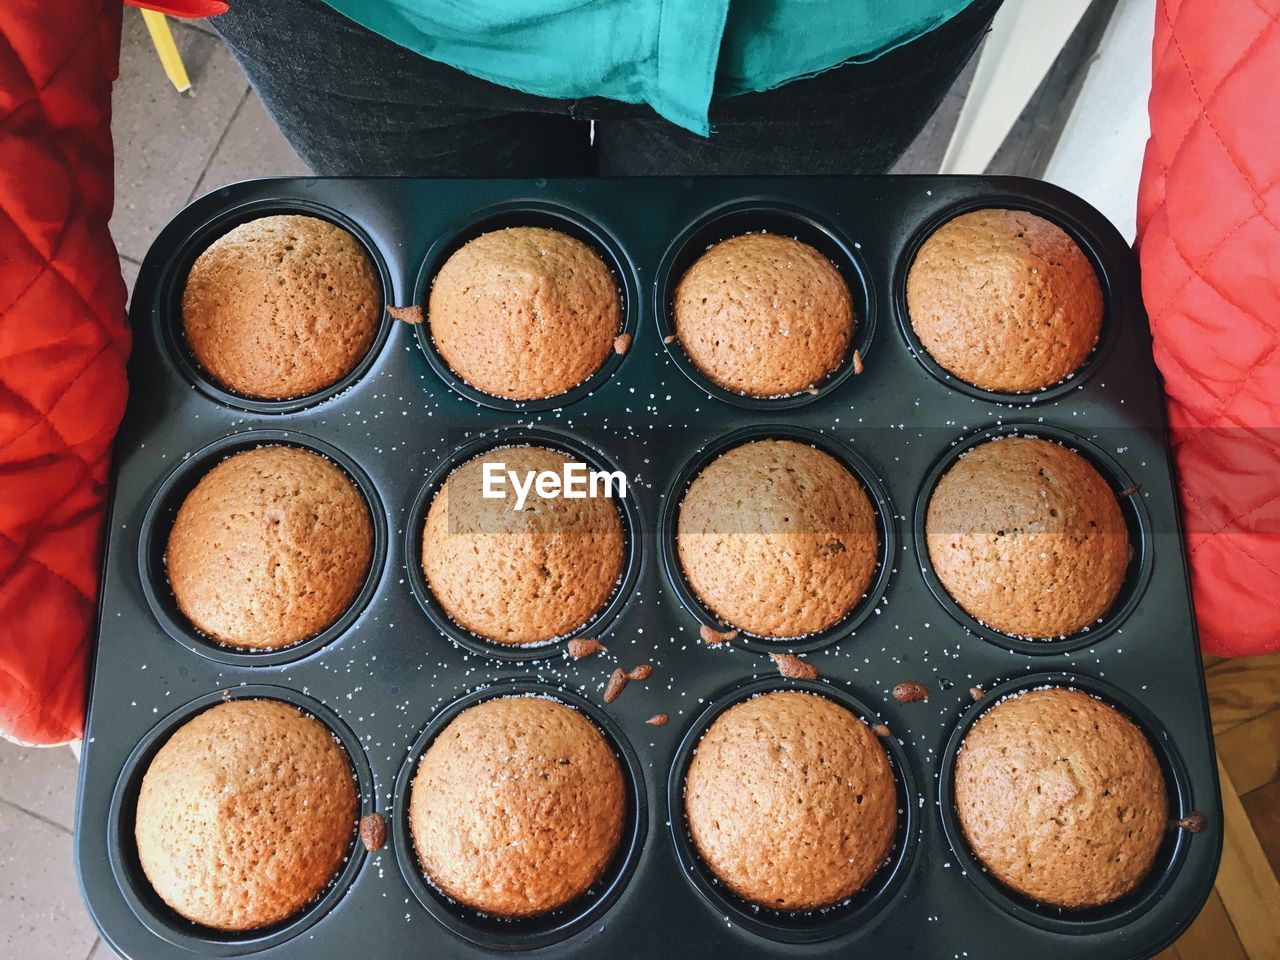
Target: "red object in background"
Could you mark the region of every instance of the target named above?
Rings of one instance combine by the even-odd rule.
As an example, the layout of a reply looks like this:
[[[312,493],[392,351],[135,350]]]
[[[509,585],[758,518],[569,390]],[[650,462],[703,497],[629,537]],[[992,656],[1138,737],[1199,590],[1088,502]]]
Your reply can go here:
[[[4,0],[0,5],[0,622],[0,731],[25,742],[54,743],[79,738],[83,722],[85,681],[94,621],[110,449],[125,403],[129,334],[124,311],[126,293],[108,228],[113,196],[113,163],[109,121],[111,85],[117,70],[121,11],[119,0]]]
[[[1228,657],[1280,650],[1280,128],[1273,100],[1280,87],[1280,1],[1271,0],[1159,0],[1153,52],[1153,86],[1150,101],[1151,132],[1142,175],[1138,217],[1143,293],[1153,332],[1156,360],[1165,379],[1172,444],[1178,468],[1201,642],[1207,652]]]
[[[218,15],[227,11],[229,5],[221,0],[161,0],[155,3],[149,0],[127,0],[128,5],[153,10],[171,16],[183,18],[200,18]]]

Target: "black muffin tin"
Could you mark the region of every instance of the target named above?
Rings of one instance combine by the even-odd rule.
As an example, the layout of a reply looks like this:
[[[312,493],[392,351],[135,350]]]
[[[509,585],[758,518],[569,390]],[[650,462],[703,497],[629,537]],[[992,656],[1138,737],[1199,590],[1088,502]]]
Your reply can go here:
[[[133,297],[132,395],[118,445],[77,817],[77,863],[87,904],[106,941],[129,958],[252,955],[301,958],[479,956],[512,949],[550,958],[756,956],[1136,958],[1153,955],[1190,923],[1212,886],[1222,840],[1215,764],[1159,386],[1132,253],[1108,222],[1084,202],[1048,184],[1009,178],[874,177],[519,181],[285,179],[242,182],[195,201],[164,229],[144,261]],[[437,356],[426,329],[386,319],[368,357],[346,380],[320,395],[281,403],[244,400],[208,381],[184,345],[178,309],[187,268],[210,241],[240,222],[285,211],[322,216],[346,227],[370,250],[390,305],[421,304],[438,265],[464,241],[494,227],[527,224],[564,229],[598,248],[616,274],[632,345],[583,386],[554,401],[519,404],[487,397],[459,382]],[[179,724],[225,697],[272,696],[298,705],[329,725],[353,760],[364,808],[386,816],[388,844],[369,854],[356,841],[342,873],[317,901],[287,923],[248,935],[217,933],[185,922],[157,900],[140,872],[131,831],[138,786],[149,758]],[[1075,914],[1024,901],[988,879],[966,848],[950,808],[949,772],[964,729],[1001,695],[1050,682],[1082,687],[1130,715],[1145,729],[1166,772],[1173,817],[1200,810],[1209,818],[1204,833],[1169,832],[1153,872],[1136,892],[1110,907]],[[404,816],[414,761],[455,712],[486,696],[546,694],[583,709],[617,750],[628,785],[627,830],[615,861],[593,890],[550,916],[515,922],[486,917],[452,903],[420,878]],[[889,727],[888,747],[901,797],[899,841],[878,876],[850,902],[808,915],[781,914],[738,901],[704,869],[685,834],[680,779],[703,726],[734,700],[771,688],[814,689]],[[432,493],[451,465],[483,447],[530,441],[561,448],[597,465],[615,464],[628,475],[626,572],[613,601],[581,634],[601,637],[610,654],[571,662],[562,642],[521,652],[498,650],[458,629],[435,605],[417,569],[421,522]],[[296,647],[264,654],[225,650],[194,631],[177,610],[163,573],[163,545],[181,497],[221,457],[259,443],[294,443],[328,455],[358,483],[374,514],[375,550],[369,580],[351,611],[331,629]],[[860,477],[876,508],[883,550],[869,597],[829,632],[784,643],[743,636],[714,648],[698,639],[708,615],[682,581],[670,542],[677,498],[710,455],[744,439],[793,437],[826,448]],[[921,544],[922,512],[933,482],[968,445],[1015,432],[1067,443],[1097,465],[1122,499],[1136,552],[1117,608],[1088,631],[1052,642],[1009,639],[968,618],[940,589]],[[948,377],[919,348],[905,316],[905,275],[919,242],[948,217],[981,206],[1021,207],[1052,219],[1073,235],[1097,267],[1106,300],[1102,337],[1083,369],[1065,383],[1032,396],[992,395]],[[669,336],[671,293],[682,271],[710,242],[760,228],[788,234],[819,247],[849,281],[860,324],[845,362],[816,392],[762,401],[729,394],[704,382]],[[613,667],[652,662],[653,676],[603,705],[603,685]],[[766,654],[795,650],[822,671],[816,682],[782,680]],[[889,693],[903,679],[925,683],[929,701],[900,704]]]

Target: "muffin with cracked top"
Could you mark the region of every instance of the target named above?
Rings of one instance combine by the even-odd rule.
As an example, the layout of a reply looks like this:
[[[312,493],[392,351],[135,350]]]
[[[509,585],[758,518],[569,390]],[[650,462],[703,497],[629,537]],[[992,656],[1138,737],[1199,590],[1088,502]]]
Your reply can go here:
[[[186,340],[197,362],[219,385],[242,396],[264,400],[284,400],[313,394],[342,380],[362,361],[373,343],[384,311],[379,273],[362,245],[347,230],[320,218],[300,215],[277,215],[255,219],[229,230],[199,255],[189,271],[182,297],[182,320]]]
[[[611,355],[622,324],[622,303],[617,280],[600,255],[583,241],[560,231],[539,227],[509,227],[480,235],[450,255],[433,280],[427,306],[427,321],[435,346],[450,369],[469,385],[492,396],[519,401],[546,399],[568,392],[593,376]]]
[[[533,487],[522,509],[516,509],[513,497],[485,498],[484,465],[497,463],[518,476],[561,472],[573,460],[565,454],[542,446],[512,446],[481,453],[455,470],[438,490],[428,510],[422,536],[421,565],[428,587],[447,615],[464,628],[493,643],[515,646],[545,643],[569,633],[591,620],[611,597],[625,568],[625,536],[619,507],[610,496],[574,498],[540,495]]]
[[[463,711],[439,734],[421,758],[410,789],[409,818],[414,847],[427,879],[445,894],[477,910],[500,917],[517,918],[544,914],[581,896],[605,873],[620,844],[625,819],[626,797],[621,765],[601,731],[580,712],[558,701],[536,696],[511,696],[484,701]]]
[[[845,362],[854,331],[855,319],[851,293],[839,270],[814,247],[784,235],[759,232],[730,238],[713,245],[686,271],[675,291],[673,307],[674,332],[689,359],[702,374],[724,389],[753,397],[785,396],[816,388]]]
[[[1110,706],[1080,690],[1052,687],[1033,690],[1002,700],[981,716],[966,735],[956,760],[954,776],[955,807],[965,837],[976,856],[998,881],[1021,895],[1046,904],[1075,910],[1112,903],[1135,889],[1152,867],[1168,826],[1169,806],[1163,773],[1147,738],[1131,720]]]
[[[1064,230],[1046,219],[1022,210],[984,209],[962,214],[942,225],[922,244],[909,271],[906,290],[909,319],[928,354],[950,373],[971,384],[990,391],[1021,394],[1047,388],[1071,376],[1080,368],[1099,339],[1103,312],[1103,293],[1092,262]]]
[[[765,693],[735,704],[716,718],[699,741],[686,774],[684,801],[686,820],[697,853],[721,882],[741,898],[776,910],[805,912],[839,903],[863,889],[886,862],[896,838],[898,801],[896,783],[883,745],[862,720],[834,701],[816,694],[788,690]]]
[[[346,752],[322,723],[291,705],[280,701],[237,699],[213,706],[183,724],[155,754],[143,778],[137,802],[134,830],[139,859],[147,879],[164,902],[186,919],[220,931],[249,931],[285,921],[319,896],[336,876],[353,846],[359,804],[354,776]]]
[[[929,557],[940,582],[962,608],[980,622],[1009,635],[1043,640],[1067,636],[1096,623],[1111,609],[1123,585],[1131,554],[1128,528],[1114,492],[1092,464],[1063,445],[1033,437],[1010,437],[985,442],[964,454],[937,483],[927,508],[926,535]]]
[[[716,615],[734,627],[762,638],[789,638],[820,632],[838,623],[865,595],[876,569],[880,542],[874,511],[863,484],[831,455],[799,441],[770,439],[746,443],[721,454],[693,480],[680,503],[676,533],[679,564],[691,589]]]
[[[350,607],[367,576],[373,552],[373,526],[366,499],[345,472],[317,452],[285,445],[270,445],[236,453],[213,467],[184,499],[169,534],[165,556],[166,572],[179,609],[198,629],[223,645],[244,649],[269,650],[293,646],[326,629]]]

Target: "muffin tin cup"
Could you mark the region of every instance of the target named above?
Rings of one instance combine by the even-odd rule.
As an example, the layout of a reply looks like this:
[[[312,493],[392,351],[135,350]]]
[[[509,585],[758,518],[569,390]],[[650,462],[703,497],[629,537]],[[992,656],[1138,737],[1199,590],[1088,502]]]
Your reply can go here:
[[[287,414],[298,413],[341,394],[369,373],[386,343],[393,323],[386,308],[393,300],[391,278],[385,259],[366,231],[353,220],[335,208],[297,197],[288,201],[274,200],[251,201],[221,210],[196,227],[186,240],[174,249],[164,269],[164,281],[158,293],[163,309],[155,311],[153,319],[159,341],[163,344],[170,361],[183,377],[202,393],[216,402],[257,415]],[[310,216],[327,221],[350,233],[366,252],[377,274],[382,294],[382,308],[375,335],[365,355],[347,374],[331,385],[307,395],[279,400],[255,398],[240,394],[220,383],[201,367],[187,343],[183,327],[182,300],[188,274],[196,259],[215,241],[237,226],[262,217],[291,214]]]
[[[1192,919],[1212,888],[1221,844],[1221,806],[1161,396],[1132,249],[1095,209],[1052,185],[1001,177],[793,177],[547,180],[273,179],[232,184],[197,200],[165,226],[142,264],[132,298],[131,396],[114,452],[106,546],[74,840],[77,870],[91,917],[109,946],[132,960],[170,960],[235,952],[271,960],[329,960],[428,953],[474,960],[526,946],[544,960],[592,960],[604,953],[686,960],[703,955],[828,960],[855,955],[1071,959],[1085,952],[1125,960],[1153,955]],[[386,334],[345,388],[281,404],[250,404],[203,385],[182,339],[178,299],[191,259],[230,224],[281,211],[325,215],[365,241],[379,265],[388,304],[422,303],[441,259],[483,230],[526,223],[568,230],[605,252],[623,290],[631,348],[578,390],[535,404],[472,395],[433,359],[427,330],[385,320]],[[1177,866],[1151,903],[1083,936],[1022,920],[986,895],[950,849],[935,804],[945,741],[970,705],[965,690],[974,681],[1080,669],[1103,678],[1147,711],[1146,730],[1176,746],[1190,797],[1208,820],[1204,833],[1178,836]],[[133,838],[118,799],[164,736],[155,725],[179,704],[213,703],[226,691],[302,702],[343,737],[362,780],[362,793],[388,815],[388,839],[334,901],[331,892],[284,926],[250,936],[224,936],[181,922],[124,868]],[[671,797],[710,705],[753,688],[743,678],[775,675],[767,653],[798,651],[823,674],[814,691],[838,699],[849,690],[857,713],[894,731],[886,745],[908,796],[904,849],[860,907],[776,918],[726,898],[668,824],[684,807]],[[635,795],[616,882],[538,926],[470,915],[436,894],[421,876],[395,786],[460,695],[478,697],[523,691],[548,694],[585,711],[615,743]],[[1143,492],[1124,501],[1143,533],[1125,596],[1105,622],[1064,643],[985,636],[947,609],[909,513],[963,443],[1017,416],[1094,459],[1115,490],[1140,480]],[[565,638],[534,648],[505,648],[460,630],[433,605],[420,573],[421,524],[434,490],[455,465],[485,448],[535,442],[626,475],[627,571],[610,602],[578,636],[599,636],[609,652],[576,660],[565,655]],[[194,632],[174,604],[162,562],[170,523],[184,495],[222,455],[263,442],[295,443],[326,455],[355,479],[369,502],[378,544],[366,586],[338,626],[301,644],[268,653],[225,649]],[[829,634],[778,641],[747,637],[709,649],[698,627],[721,622],[693,599],[674,553],[674,514],[695,471],[727,447],[762,437],[789,437],[826,449],[861,479],[875,507],[884,544],[869,595]],[[1095,259],[1107,300],[1103,342],[1067,388],[1042,394],[985,397],[931,374],[892,327],[910,251],[935,223],[981,205],[1031,209],[1065,226]],[[760,400],[715,393],[670,343],[669,295],[686,260],[722,236],[763,229],[789,234],[826,250],[851,285],[864,373],[844,369],[812,395]],[[610,672],[650,663],[653,674],[600,707]],[[904,679],[927,683],[931,698],[903,705],[890,692]],[[805,684],[772,678],[758,688],[805,689]]]
[[[613,471],[620,469],[606,454],[567,434],[547,428],[512,427],[479,436],[458,448],[430,474],[412,503],[404,531],[403,550],[408,559],[407,574],[411,589],[422,610],[437,629],[457,645],[489,659],[512,662],[538,661],[562,655],[568,643],[575,638],[603,636],[628,602],[635,585],[641,563],[639,531],[642,522],[632,497],[615,499],[624,535],[623,572],[605,604],[586,621],[570,631],[545,642],[526,644],[504,644],[489,639],[466,628],[451,617],[435,597],[422,568],[422,537],[428,511],[437,493],[452,473],[471,459],[490,451],[514,446],[542,446],[568,455],[596,470]]]
[[[686,578],[678,555],[677,535],[680,506],[689,486],[715,459],[732,449],[758,440],[791,440],[810,445],[830,455],[857,479],[868,496],[876,519],[878,545],[876,566],[864,596],[837,623],[820,632],[795,637],[773,638],[754,635],[740,630],[731,643],[738,648],[756,653],[811,652],[850,638],[874,611],[885,595],[892,572],[891,558],[897,556],[897,535],[894,510],[888,494],[873,468],[847,445],[828,435],[780,424],[746,427],[709,442],[678,472],[666,493],[658,532],[663,566],[669,585],[685,608],[698,622],[719,630],[735,629],[699,598]]]
[[[567,407],[587,397],[611,378],[626,358],[613,350],[598,370],[583,382],[562,393],[546,398],[515,400],[490,394],[472,385],[452,369],[437,348],[430,330],[428,303],[434,279],[447,260],[467,243],[486,233],[512,227],[540,227],[560,231],[584,243],[599,255],[616,280],[621,307],[622,325],[618,333],[626,335],[634,342],[636,333],[638,292],[634,266],[616,240],[601,226],[568,205],[531,199],[507,202],[468,215],[443,232],[427,253],[414,288],[414,303],[421,307],[424,319],[415,329],[418,344],[432,369],[443,382],[464,398],[482,406],[509,412],[535,413]]]
[[[956,442],[936,463],[927,475],[915,501],[913,526],[916,554],[922,577],[938,602],[966,631],[1007,650],[1033,656],[1069,653],[1097,644],[1122,628],[1142,599],[1151,575],[1153,551],[1150,519],[1142,497],[1136,493],[1121,497],[1120,493],[1133,485],[1133,481],[1120,465],[1096,445],[1070,431],[1040,423],[1005,423],[980,430]],[[969,614],[950,594],[937,575],[929,554],[926,531],[928,505],[939,481],[964,455],[981,444],[1013,436],[1041,439],[1059,444],[1079,454],[1096,469],[1116,496],[1127,526],[1132,554],[1121,587],[1110,609],[1094,624],[1062,638],[1035,639],[1015,636],[998,631]]]
[[[762,694],[780,691],[798,691],[820,695],[842,706],[869,725],[876,723],[877,713],[845,691],[827,682],[765,678],[741,683],[719,696],[695,718],[681,739],[666,787],[670,832],[680,866],[693,887],[717,914],[730,916],[733,922],[758,937],[789,944],[809,944],[837,938],[875,923],[878,915],[899,891],[911,869],[913,852],[919,837],[919,798],[905,751],[894,737],[877,737],[889,759],[898,793],[897,835],[889,858],[867,884],[845,902],[813,911],[778,911],[752,903],[729,890],[699,856],[688,828],[684,802],[686,776],[696,748],[712,723],[728,709]]]
[[[963,872],[988,901],[1018,921],[1053,933],[1084,936],[1123,927],[1151,910],[1170,889],[1183,865],[1192,835],[1171,825],[1147,875],[1133,891],[1111,904],[1078,911],[1041,904],[1010,889],[991,876],[972,851],[964,835],[955,807],[954,782],[956,759],[974,722],[1005,699],[1046,687],[1069,687],[1094,696],[1132,720],[1149,742],[1163,773],[1170,806],[1171,821],[1188,816],[1196,807],[1185,765],[1164,727],[1139,702],[1110,683],[1076,672],[1048,672],[1019,677],[996,684],[961,714],[944,747],[938,780],[938,806],[944,835]]]
[[[758,411],[784,411],[813,404],[826,392],[842,386],[855,372],[853,359],[856,351],[864,362],[870,353],[879,315],[874,288],[868,279],[866,266],[854,243],[841,230],[818,213],[785,202],[762,199],[735,202],[718,207],[688,225],[671,244],[658,267],[655,278],[653,300],[658,331],[673,363],[695,386],[717,400],[741,408]],[[794,238],[816,249],[836,268],[848,287],[854,311],[854,333],[839,367],[816,385],[816,392],[803,392],[773,397],[760,397],[733,391],[718,385],[699,369],[680,345],[673,316],[675,292],[685,273],[710,247],[726,239],[760,231]]]
[[[345,895],[362,869],[366,854],[357,837],[357,822],[353,822],[349,852],[338,873],[318,896],[296,914],[272,926],[245,932],[221,931],[203,926],[180,916],[154,892],[140,865],[134,835],[137,801],[143,778],[156,753],[182,725],[213,706],[232,700],[275,700],[295,706],[324,725],[342,746],[355,777],[359,804],[358,819],[374,812],[375,787],[372,772],[358,738],[338,716],[316,700],[285,687],[255,683],[206,694],[175,710],[149,731],[128,756],[112,794],[106,822],[107,846],[110,868],[130,909],[140,922],[157,937],[194,955],[221,957],[238,956],[268,950],[302,934],[326,916]]]
[[[925,221],[905,247],[898,261],[893,282],[893,303],[900,331],[914,357],[936,380],[964,395],[989,403],[1014,406],[1030,406],[1054,401],[1081,387],[1100,368],[1114,346],[1117,330],[1116,309],[1110,271],[1105,268],[1100,237],[1058,209],[1024,196],[992,194],[970,198],[947,207]],[[1030,212],[1060,227],[1073,239],[1093,267],[1102,292],[1103,308],[1098,340],[1079,368],[1062,381],[1035,391],[1012,393],[989,390],[968,382],[947,370],[932,357],[913,327],[907,300],[907,282],[911,268],[922,245],[941,227],[951,220],[966,213],[992,208],[1018,210]]]
[[[299,432],[283,430],[251,430],[221,438],[192,454],[160,484],[143,521],[139,538],[138,571],[144,594],[153,614],[168,635],[194,653],[223,664],[259,667],[285,664],[313,654],[346,633],[360,617],[377,589],[387,559],[388,539],[385,511],[372,480],[350,457],[332,445]],[[359,590],[346,609],[331,625],[298,643],[268,650],[256,650],[224,645],[195,626],[179,608],[168,579],[165,563],[167,543],[174,521],[185,498],[212,468],[236,453],[271,445],[292,446],[318,454],[341,469],[361,493],[369,512],[373,538],[369,568]]]
[[[544,948],[581,932],[602,919],[627,886],[636,867],[647,832],[648,811],[640,762],[617,724],[598,706],[565,688],[526,678],[507,678],[468,693],[439,710],[414,741],[396,779],[394,798],[393,844],[402,877],[416,899],[436,921],[456,936],[488,950],[521,952]],[[544,697],[578,710],[600,730],[620,763],[626,792],[626,809],[622,835],[614,858],[596,883],[573,901],[547,913],[526,918],[510,919],[487,915],[452,899],[428,881],[420,864],[412,836],[409,818],[412,783],[422,756],[445,728],[466,709],[492,699],[525,696]]]

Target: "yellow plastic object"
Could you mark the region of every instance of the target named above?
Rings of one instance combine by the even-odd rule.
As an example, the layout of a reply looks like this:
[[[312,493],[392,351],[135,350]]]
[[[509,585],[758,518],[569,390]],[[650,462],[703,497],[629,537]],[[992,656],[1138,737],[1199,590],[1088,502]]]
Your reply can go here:
[[[141,12],[166,75],[179,93],[187,93],[191,88],[191,84],[165,15],[152,10],[143,9]]]

